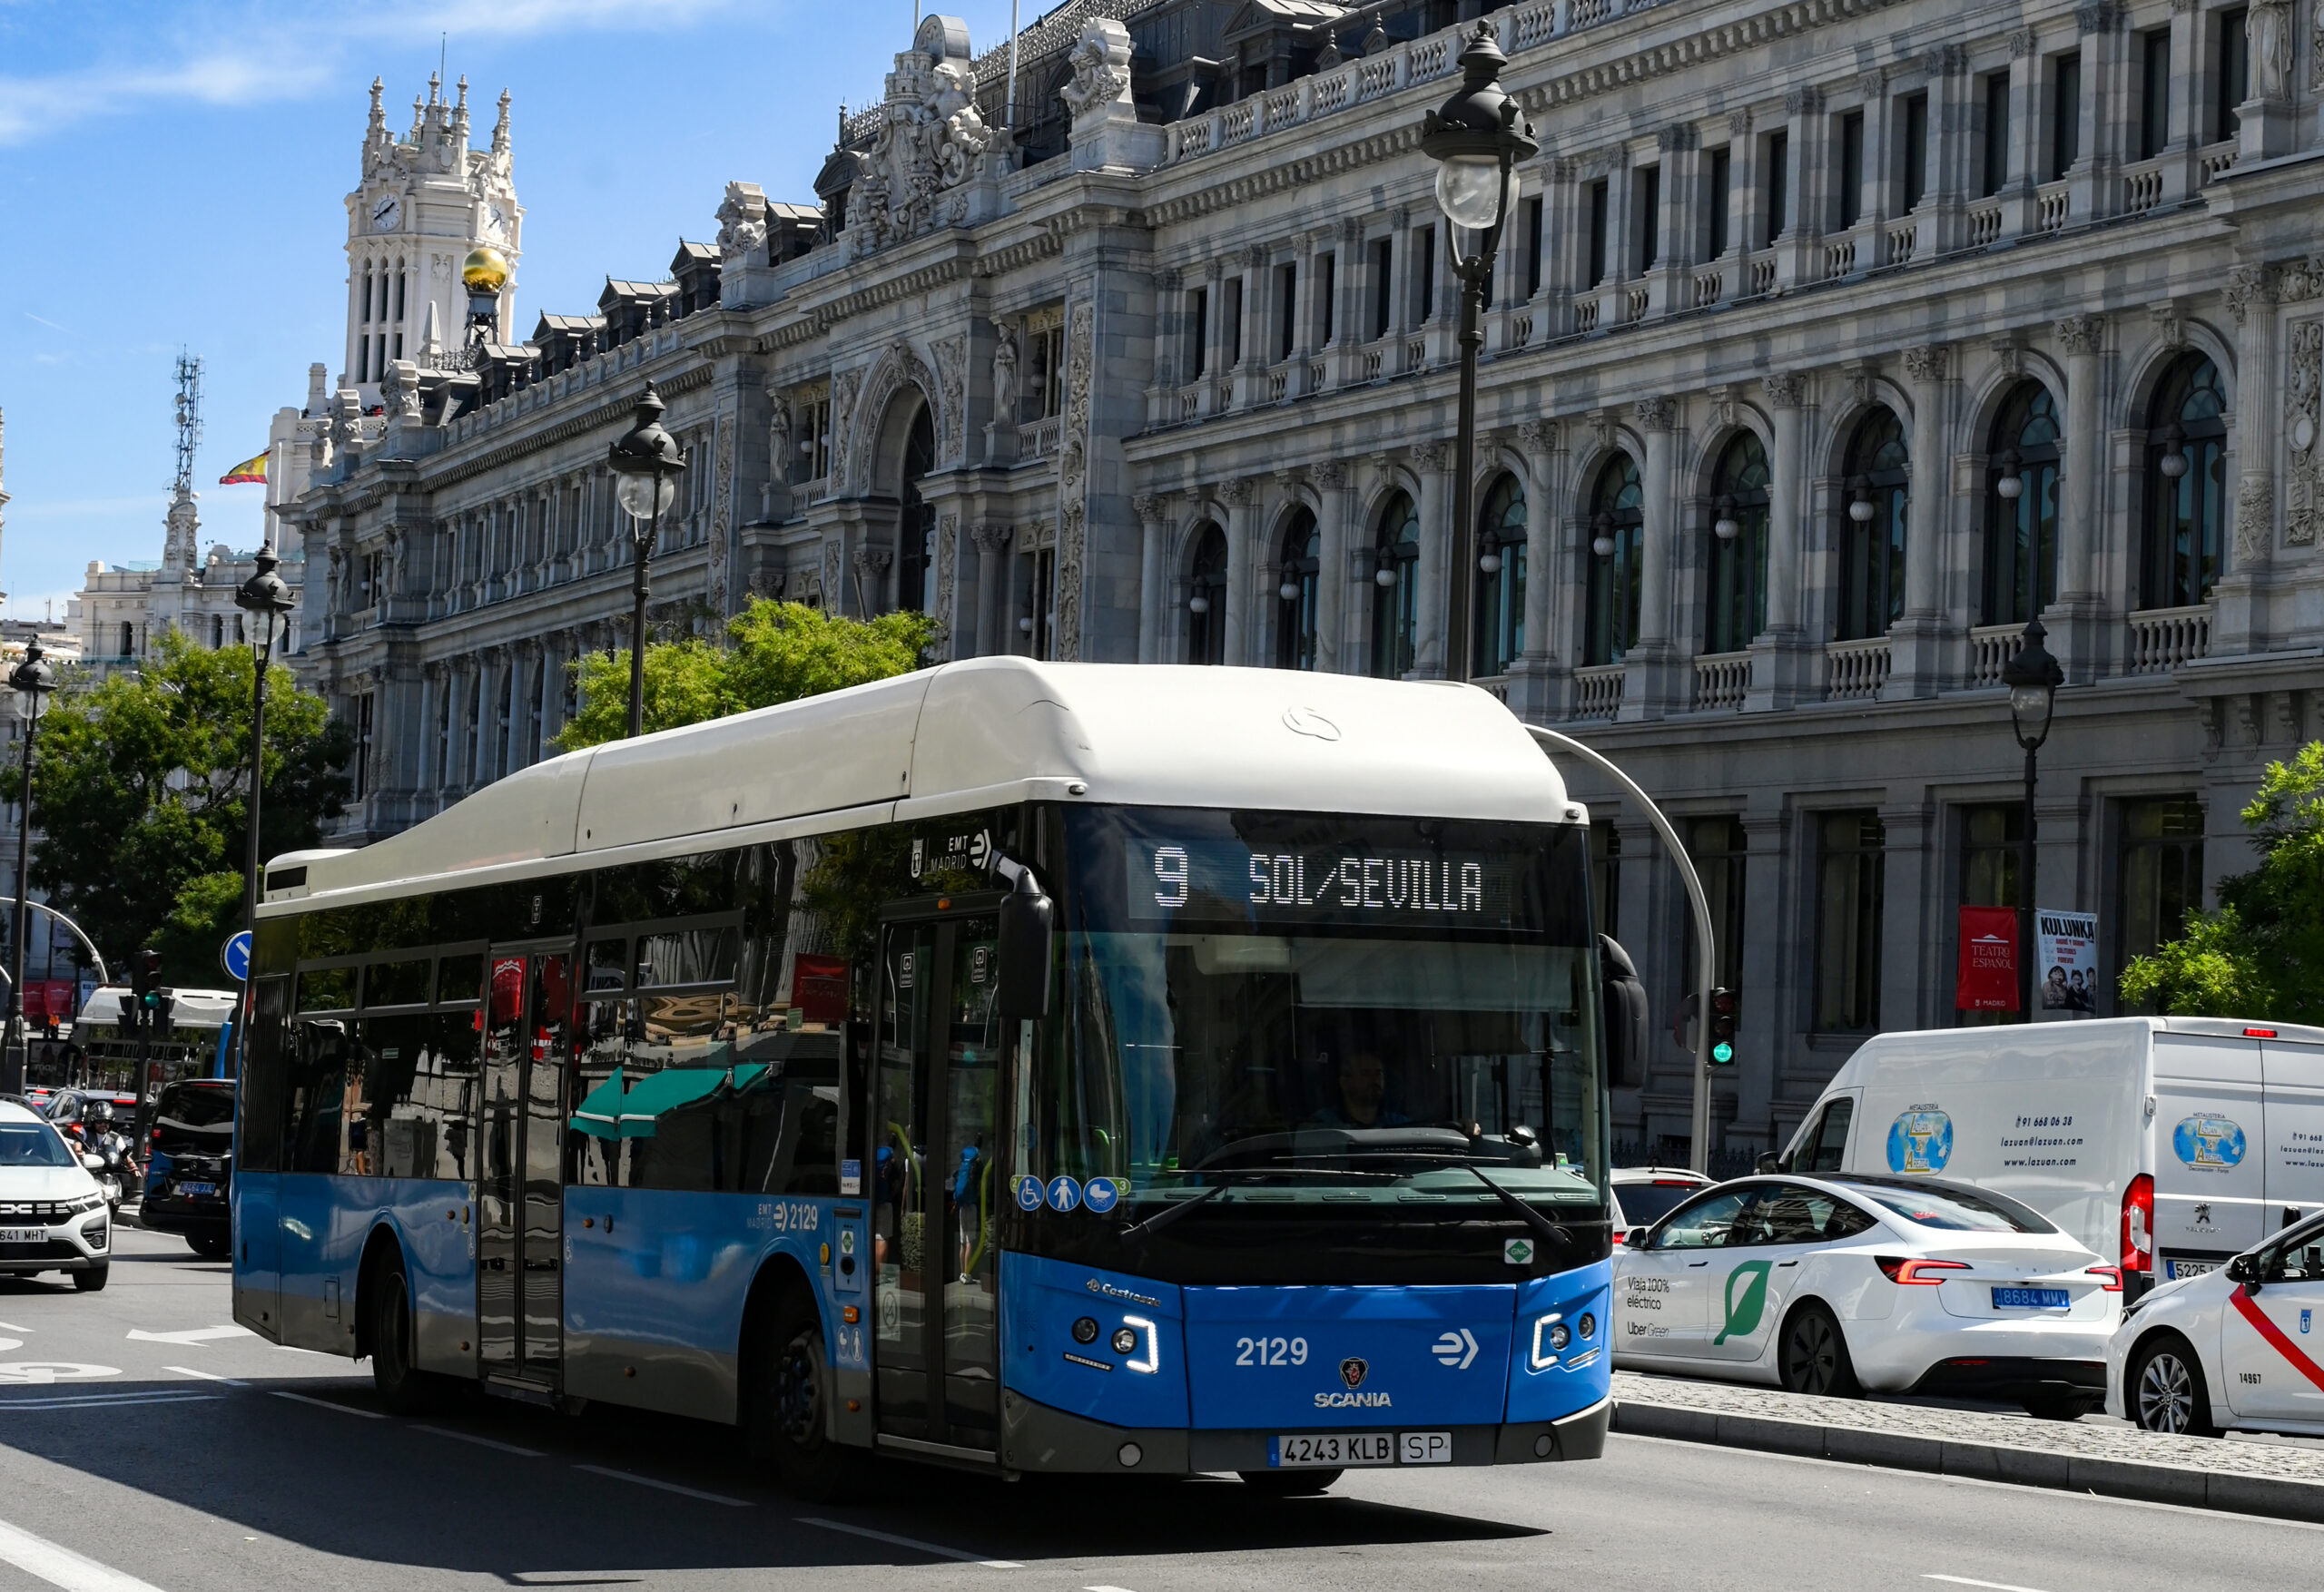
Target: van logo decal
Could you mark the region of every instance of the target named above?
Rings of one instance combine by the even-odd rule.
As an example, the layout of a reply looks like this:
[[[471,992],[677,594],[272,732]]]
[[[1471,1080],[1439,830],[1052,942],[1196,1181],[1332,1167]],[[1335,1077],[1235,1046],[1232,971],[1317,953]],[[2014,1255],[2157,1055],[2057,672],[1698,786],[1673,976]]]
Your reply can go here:
[[[1730,1337],[1747,1338],[1758,1330],[1764,1314],[1771,1262],[1755,1260],[1734,1268],[1726,1281],[1724,1304],[1724,1325],[1713,1341],[1713,1347],[1724,1344]]]
[[[1886,1155],[1890,1171],[1901,1174],[1931,1174],[1941,1173],[1948,1163],[1955,1137],[1950,1115],[1935,1106],[1915,1105],[1898,1116],[1888,1132]]]
[[[2172,1147],[2180,1161],[2192,1170],[2223,1173],[2232,1170],[2243,1159],[2248,1146],[2243,1128],[2230,1119],[2216,1115],[2198,1114],[2181,1120],[2172,1131]]]

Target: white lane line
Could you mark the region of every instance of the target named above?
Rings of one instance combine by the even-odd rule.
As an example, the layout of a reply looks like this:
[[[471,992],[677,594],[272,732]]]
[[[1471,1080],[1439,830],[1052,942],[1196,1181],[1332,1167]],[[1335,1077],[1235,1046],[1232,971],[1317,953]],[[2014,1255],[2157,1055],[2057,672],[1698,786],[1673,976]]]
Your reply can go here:
[[[1021,1563],[985,1558],[972,1553],[852,1524],[819,1518],[799,1518],[799,1523],[880,1541],[913,1549],[931,1556],[995,1569],[1013,1570],[1025,1568]]]
[[[751,1507],[749,1501],[613,1469],[588,1464],[576,1464],[574,1468],[591,1473],[730,1507]]]
[[[36,1400],[0,1400],[0,1410],[16,1410],[36,1411],[216,1400],[223,1395],[187,1390],[179,1391],[145,1394],[80,1395]]]
[[[385,1419],[384,1415],[325,1400],[280,1390],[270,1390],[273,1396],[366,1419]]]
[[[1955,1585],[1987,1589],[1991,1592],[2041,1592],[2041,1589],[1950,1575],[1925,1573],[1921,1578]]]
[[[1102,1585],[1084,1587],[1082,1592],[1130,1592],[1130,1589]]]
[[[160,1592],[149,1584],[5,1522],[0,1522],[0,1559],[66,1592]]]
[[[543,1457],[541,1452],[510,1443],[425,1423],[413,1423],[411,1430],[445,1437],[522,1457],[534,1458]]]
[[[187,1377],[232,1387],[241,1387],[248,1385],[245,1381],[202,1370],[181,1366],[168,1365],[162,1369]]]
[[[175,1332],[155,1332],[132,1329],[124,1334],[129,1341],[161,1342],[190,1347],[222,1339],[255,1336],[251,1330],[237,1325],[223,1324]]]
[[[34,1329],[0,1322],[0,1331],[21,1333],[31,1333]]]

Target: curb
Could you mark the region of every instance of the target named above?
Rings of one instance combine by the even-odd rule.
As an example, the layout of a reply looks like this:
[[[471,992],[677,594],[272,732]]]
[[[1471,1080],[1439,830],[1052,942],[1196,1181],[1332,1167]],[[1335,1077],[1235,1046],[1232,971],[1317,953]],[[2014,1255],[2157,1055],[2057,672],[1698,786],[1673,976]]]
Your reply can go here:
[[[1610,1429],[1615,1432],[1901,1469],[2313,1523],[2324,1523],[2324,1483],[2216,1472],[2187,1467],[2076,1455],[2053,1450],[1710,1411],[1629,1400],[1617,1401]]]

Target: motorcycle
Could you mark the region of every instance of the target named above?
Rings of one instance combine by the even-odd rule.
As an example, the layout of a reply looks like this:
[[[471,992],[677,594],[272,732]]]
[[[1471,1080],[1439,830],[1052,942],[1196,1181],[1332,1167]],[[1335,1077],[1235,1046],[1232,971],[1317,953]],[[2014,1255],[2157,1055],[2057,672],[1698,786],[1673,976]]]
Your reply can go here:
[[[133,1190],[142,1187],[142,1180],[129,1138],[115,1129],[108,1128],[97,1135],[91,1152],[104,1163],[104,1170],[94,1174],[102,1191],[105,1193],[110,1209],[115,1214]]]

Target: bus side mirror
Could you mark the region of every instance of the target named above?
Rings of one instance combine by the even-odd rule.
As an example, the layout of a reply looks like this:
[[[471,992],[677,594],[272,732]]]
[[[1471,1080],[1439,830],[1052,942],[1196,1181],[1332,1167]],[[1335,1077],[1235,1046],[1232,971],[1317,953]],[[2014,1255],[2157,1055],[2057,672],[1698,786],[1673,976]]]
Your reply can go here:
[[[995,1004],[997,1016],[1006,1022],[1046,1018],[1049,1009],[1053,904],[1027,869],[1019,871],[1011,892],[1002,901],[1000,911],[998,943],[999,983]]]
[[[1618,942],[1606,935],[1598,936],[1601,991],[1604,1007],[1607,1080],[1610,1088],[1635,1088],[1644,1085],[1649,1027],[1647,995],[1630,958]]]

